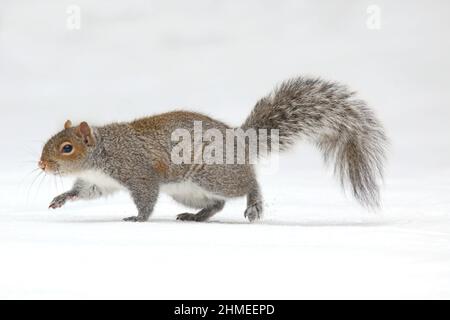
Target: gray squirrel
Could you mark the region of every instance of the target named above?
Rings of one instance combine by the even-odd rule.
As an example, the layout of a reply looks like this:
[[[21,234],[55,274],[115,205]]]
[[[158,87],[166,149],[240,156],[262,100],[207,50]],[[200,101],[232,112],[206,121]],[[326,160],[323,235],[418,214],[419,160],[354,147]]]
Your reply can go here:
[[[138,210],[138,216],[126,217],[125,221],[148,221],[160,192],[166,192],[175,200],[189,207],[201,210],[197,213],[184,213],[177,216],[177,220],[204,221],[221,211],[227,199],[247,196],[247,206],[244,216],[252,222],[261,218],[263,209],[262,197],[255,173],[254,164],[249,162],[226,164],[173,163],[170,158],[173,146],[172,133],[179,128],[192,132],[196,121],[202,123],[205,128],[212,128],[224,133],[231,128],[225,124],[202,114],[183,111],[175,111],[123,123],[115,123],[92,128],[85,121],[74,127],[69,120],[64,124],[64,129],[51,138],[44,146],[39,164],[40,168],[46,172],[64,176],[69,175],[77,178],[71,190],[55,197],[49,207],[54,209],[63,206],[68,200],[93,199],[111,194],[120,189],[126,189],[130,194]],[[380,205],[379,181],[382,177],[387,139],[382,126],[364,101],[355,98],[355,94],[344,85],[315,78],[300,77],[285,81],[266,97],[260,99],[240,129],[278,130],[279,151],[285,150],[299,139],[311,140],[323,153],[325,160],[334,160],[334,168],[344,187],[348,185],[354,196],[364,207],[377,209]]]

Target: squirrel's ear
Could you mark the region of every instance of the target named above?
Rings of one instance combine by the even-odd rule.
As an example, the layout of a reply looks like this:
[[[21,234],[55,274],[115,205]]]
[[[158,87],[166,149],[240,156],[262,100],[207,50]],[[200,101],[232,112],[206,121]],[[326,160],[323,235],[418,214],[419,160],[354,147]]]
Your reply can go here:
[[[72,126],[72,122],[69,120],[67,120],[64,125],[64,129],[67,129],[71,127]]]
[[[81,137],[86,145],[90,146],[94,145],[94,137],[92,133],[92,131],[88,124],[85,122],[81,122],[79,126],[77,128],[76,132],[79,137]]]

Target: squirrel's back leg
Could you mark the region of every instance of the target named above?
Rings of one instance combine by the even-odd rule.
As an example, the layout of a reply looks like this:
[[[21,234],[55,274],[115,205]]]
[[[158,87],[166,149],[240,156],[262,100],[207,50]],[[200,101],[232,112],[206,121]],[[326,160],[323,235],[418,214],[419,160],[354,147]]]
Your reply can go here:
[[[245,211],[244,216],[251,222],[253,222],[262,218],[263,210],[263,202],[261,193],[258,184],[255,179],[254,185],[251,189],[249,193],[247,195],[247,207]]]
[[[195,221],[199,222],[208,220],[210,218],[215,214],[222,210],[224,206],[225,202],[224,200],[215,200],[215,201],[209,204],[204,208],[197,213],[196,214],[188,213],[184,213],[180,214],[177,216],[177,220],[186,221]]]

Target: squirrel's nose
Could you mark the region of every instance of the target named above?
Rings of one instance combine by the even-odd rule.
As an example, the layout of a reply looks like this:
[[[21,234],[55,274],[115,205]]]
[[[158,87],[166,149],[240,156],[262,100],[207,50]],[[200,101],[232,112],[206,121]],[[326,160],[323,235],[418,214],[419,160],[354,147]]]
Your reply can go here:
[[[40,168],[45,171],[45,170],[47,166],[47,162],[41,160],[41,162],[40,160],[38,164],[39,168]]]

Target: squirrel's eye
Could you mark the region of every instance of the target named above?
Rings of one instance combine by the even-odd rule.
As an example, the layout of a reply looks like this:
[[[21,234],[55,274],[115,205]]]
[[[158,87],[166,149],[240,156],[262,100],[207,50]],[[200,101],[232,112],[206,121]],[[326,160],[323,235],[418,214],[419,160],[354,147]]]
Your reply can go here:
[[[71,144],[67,144],[62,147],[62,152],[65,153],[71,153],[73,150],[73,146]]]

